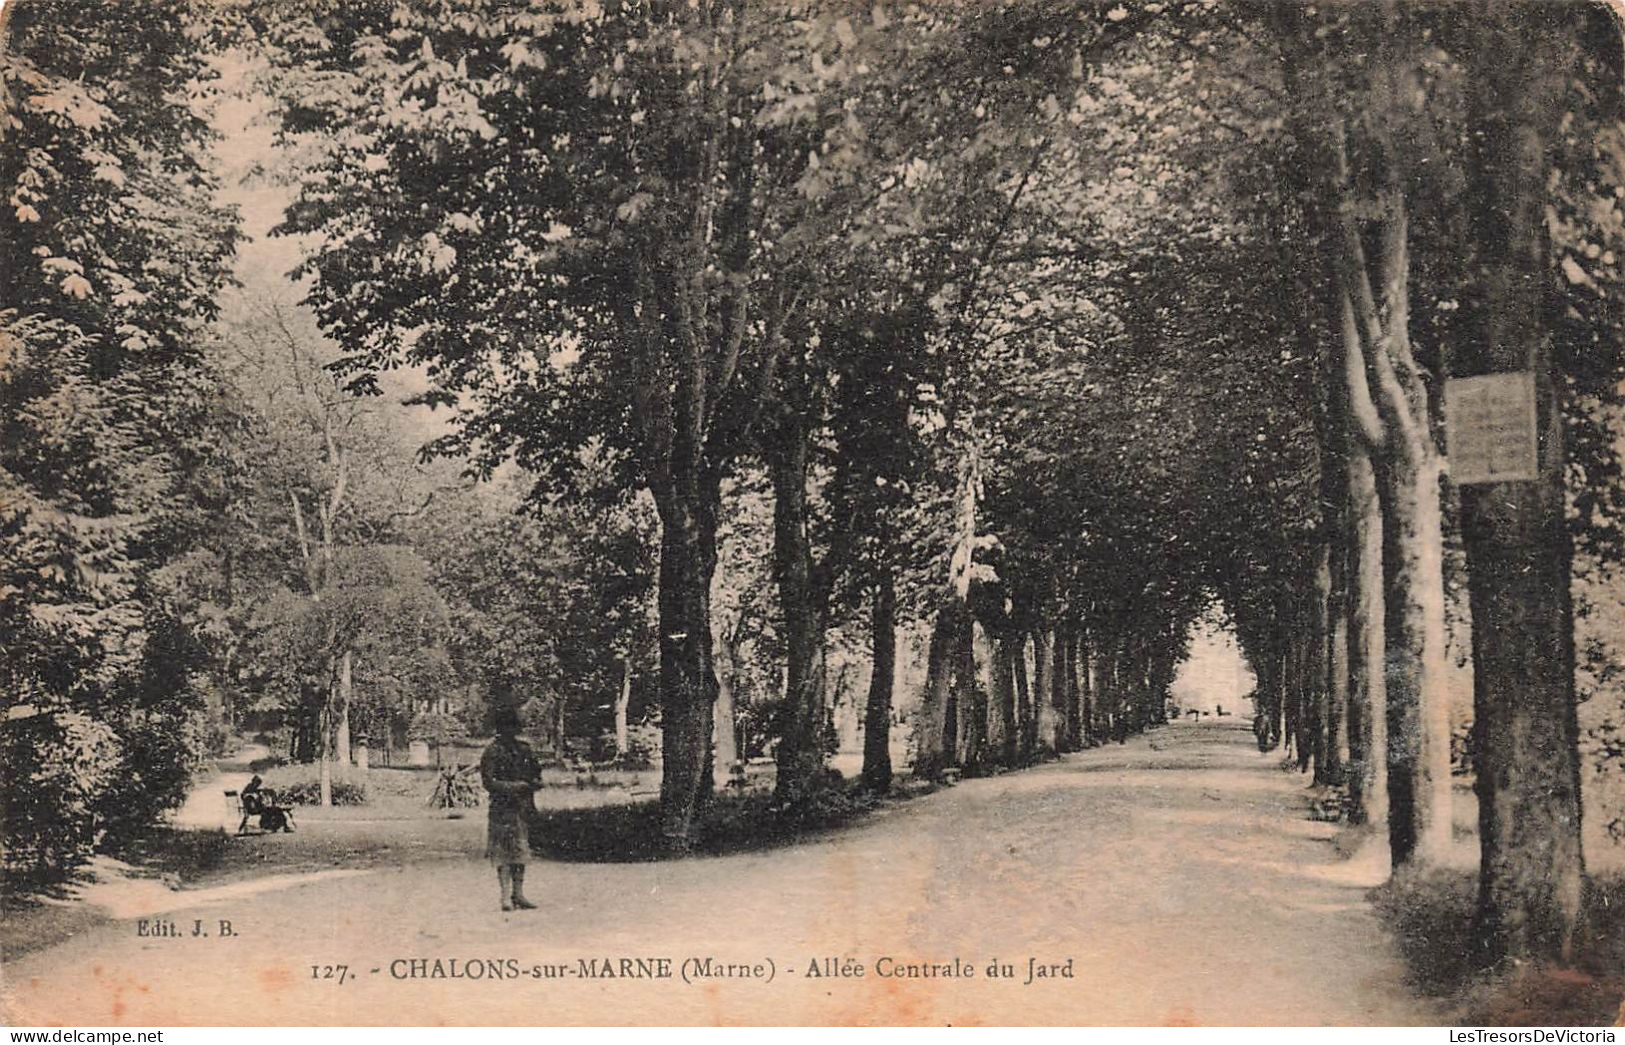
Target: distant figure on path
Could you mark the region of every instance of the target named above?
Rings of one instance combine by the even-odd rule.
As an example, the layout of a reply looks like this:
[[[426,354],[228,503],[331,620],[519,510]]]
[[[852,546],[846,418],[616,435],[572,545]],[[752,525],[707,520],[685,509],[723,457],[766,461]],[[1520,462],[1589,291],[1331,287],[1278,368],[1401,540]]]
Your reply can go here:
[[[533,909],[537,906],[524,896],[523,886],[529,850],[528,821],[532,806],[532,793],[541,787],[540,766],[530,747],[517,736],[521,725],[517,707],[508,704],[498,706],[494,714],[495,739],[484,751],[480,765],[482,782],[489,795],[487,859],[496,866],[500,889],[501,910]]]

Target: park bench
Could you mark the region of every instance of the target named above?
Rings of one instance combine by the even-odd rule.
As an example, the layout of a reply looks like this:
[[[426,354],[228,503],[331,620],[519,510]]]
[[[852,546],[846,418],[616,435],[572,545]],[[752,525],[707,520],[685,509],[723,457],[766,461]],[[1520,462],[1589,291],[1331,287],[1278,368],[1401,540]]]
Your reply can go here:
[[[235,789],[227,789],[223,792],[229,816],[238,818],[237,836],[246,834],[250,817],[257,817],[261,833],[292,832],[294,828],[292,808],[268,803],[258,794],[252,793],[245,796]]]

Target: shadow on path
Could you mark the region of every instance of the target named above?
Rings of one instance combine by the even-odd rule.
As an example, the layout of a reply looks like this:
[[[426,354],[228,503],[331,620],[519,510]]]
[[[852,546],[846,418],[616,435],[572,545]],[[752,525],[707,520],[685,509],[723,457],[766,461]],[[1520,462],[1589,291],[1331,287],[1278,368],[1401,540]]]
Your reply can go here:
[[[1255,751],[1249,730],[1182,722],[1124,745],[1087,751],[1032,770],[972,781],[880,812],[809,844],[712,858],[650,863],[532,865],[529,891],[542,910],[510,914],[497,911],[495,875],[473,859],[392,867],[211,905],[207,918],[231,917],[239,935],[229,940],[150,940],[122,921],[7,965],[7,1014],[26,1023],[472,1023],[1043,1024],[1402,1024],[1434,1022],[1440,1017],[1406,990],[1394,950],[1364,900],[1364,885],[1341,879],[1330,826],[1305,820],[1302,781]],[[513,959],[518,978],[501,982],[417,973],[399,960]],[[581,977],[582,959],[670,958],[670,979]],[[774,970],[766,977],[682,981],[686,960],[704,957]],[[360,978],[341,987],[309,977],[317,963],[346,963]],[[824,957],[863,965],[862,977],[817,978]],[[577,970],[533,979],[530,970]],[[1025,982],[1038,965],[1055,974]]]

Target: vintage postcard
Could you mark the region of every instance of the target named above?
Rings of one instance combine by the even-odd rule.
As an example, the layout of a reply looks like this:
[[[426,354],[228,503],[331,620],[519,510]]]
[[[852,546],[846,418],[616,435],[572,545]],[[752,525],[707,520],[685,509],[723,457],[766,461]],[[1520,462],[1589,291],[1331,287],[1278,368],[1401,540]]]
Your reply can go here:
[[[0,773],[4,882],[0,1016],[11,1027],[728,1025],[1619,1026],[1625,1019],[1625,26],[1617,3],[1227,0],[14,0],[0,8]]]

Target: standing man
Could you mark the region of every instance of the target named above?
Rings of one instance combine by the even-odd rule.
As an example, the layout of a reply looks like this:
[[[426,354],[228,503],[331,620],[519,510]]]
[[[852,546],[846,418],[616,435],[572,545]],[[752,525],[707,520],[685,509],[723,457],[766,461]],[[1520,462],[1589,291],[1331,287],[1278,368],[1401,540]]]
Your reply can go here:
[[[521,724],[517,707],[510,700],[497,705],[494,715],[495,740],[484,750],[480,765],[482,782],[489,794],[487,859],[496,866],[500,889],[501,910],[533,909],[537,906],[524,896],[523,885],[529,850],[528,823],[533,793],[541,787],[540,766],[529,746],[517,737]]]

